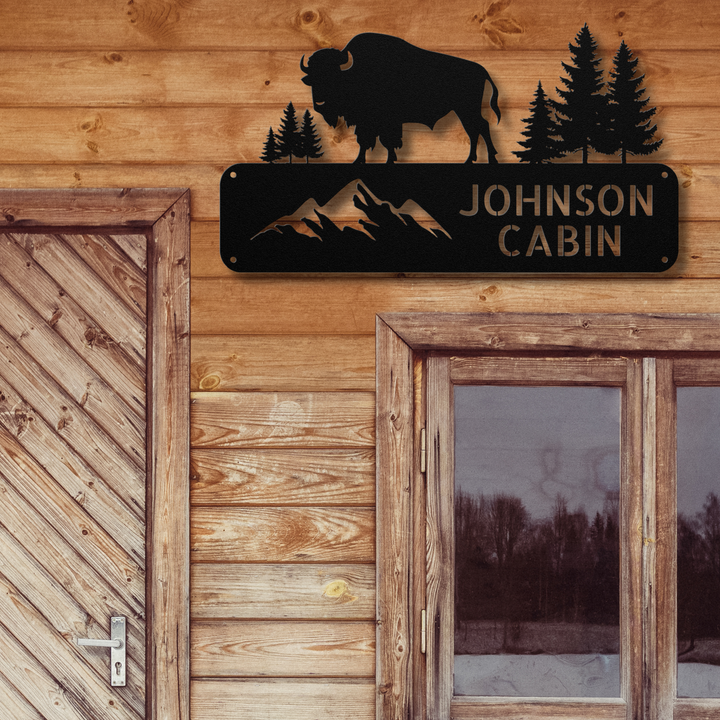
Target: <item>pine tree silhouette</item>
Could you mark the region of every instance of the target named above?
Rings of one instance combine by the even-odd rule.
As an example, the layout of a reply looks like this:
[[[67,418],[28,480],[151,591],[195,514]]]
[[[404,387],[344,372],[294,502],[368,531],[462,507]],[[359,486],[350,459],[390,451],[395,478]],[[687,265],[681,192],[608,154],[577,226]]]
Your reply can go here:
[[[262,154],[259,158],[266,162],[272,163],[281,157],[279,153],[275,136],[272,127],[269,130]]]
[[[598,67],[601,61],[595,54],[597,45],[586,24],[576,36],[577,45],[568,44],[574,65],[561,63],[570,78],[560,78],[566,89],[555,88],[564,102],[552,101],[552,105],[557,114],[557,124],[561,136],[560,149],[567,154],[582,149],[582,162],[587,163],[590,148],[604,153],[608,149],[606,108],[607,100],[601,93],[604,87],[603,72]]]
[[[528,127],[521,134],[529,139],[524,141],[519,141],[519,145],[528,149],[521,151],[512,151],[521,161],[534,164],[549,163],[554,159],[562,157],[563,153],[559,149],[557,140],[553,138],[560,133],[552,116],[552,112],[540,81],[539,80],[534,101],[530,104],[531,116],[522,120]]]
[[[645,76],[635,77],[638,60],[623,40],[613,60],[613,69],[610,73],[612,79],[608,84],[608,111],[610,123],[612,152],[621,152],[622,163],[626,163],[627,152],[634,155],[649,155],[660,147],[662,140],[652,141],[658,126],[650,124],[650,120],[657,110],[653,107],[646,109],[650,99],[640,97],[645,93],[645,89],[640,87]]]
[[[297,122],[296,113],[291,101],[284,111],[277,139],[278,149],[280,154],[279,157],[288,157],[291,164],[293,154],[298,158],[302,157],[302,148],[301,137]]]
[[[307,164],[310,158],[316,159],[324,154],[321,150],[322,145],[319,136],[317,135],[312,116],[307,109],[304,114],[300,133],[301,135],[301,153],[306,159]]]

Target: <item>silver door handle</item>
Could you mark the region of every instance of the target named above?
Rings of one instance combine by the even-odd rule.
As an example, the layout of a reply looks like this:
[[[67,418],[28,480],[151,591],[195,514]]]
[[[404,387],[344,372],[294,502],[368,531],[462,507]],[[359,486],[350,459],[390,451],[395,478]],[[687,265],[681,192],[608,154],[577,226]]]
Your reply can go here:
[[[122,616],[111,617],[111,638],[108,640],[84,638],[78,638],[76,643],[80,646],[99,647],[110,648],[111,652],[110,672],[111,674],[111,686],[117,687],[126,686],[126,617]]]

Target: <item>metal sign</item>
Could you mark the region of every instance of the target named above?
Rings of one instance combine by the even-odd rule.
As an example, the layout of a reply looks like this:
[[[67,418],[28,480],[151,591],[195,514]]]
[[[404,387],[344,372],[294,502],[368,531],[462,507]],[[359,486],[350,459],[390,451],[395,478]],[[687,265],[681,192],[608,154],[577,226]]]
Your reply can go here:
[[[643,97],[642,78],[636,74],[637,62],[623,41],[616,55],[608,84],[604,83],[591,34],[585,25],[570,48],[574,65],[566,64],[558,100],[549,100],[539,82],[523,134],[518,140],[517,163],[498,164],[488,121],[481,114],[483,92],[489,91],[489,107],[500,120],[497,86],[484,67],[472,61],[419,49],[398,38],[368,33],[354,37],[343,50],[323,49],[299,61],[298,78],[312,89],[313,107],[332,128],[342,118],[354,128],[359,150],[355,164],[322,163],[322,140],[309,109],[299,122],[292,102],[287,106],[277,133],[270,127],[260,156],[264,163],[232,165],[223,175],[220,188],[221,256],[226,266],[239,272],[439,272],[585,273],[664,272],[676,261],[678,252],[678,179],[665,165],[626,163],[627,155],[648,155],[660,148],[651,119],[655,111]],[[452,111],[458,116],[471,144],[466,164],[396,163],[404,123],[415,122],[431,126]],[[387,151],[387,164],[366,163],[366,154],[378,141]],[[616,157],[616,161],[587,162],[592,151]],[[476,163],[478,142],[482,137],[488,163]],[[579,153],[582,162],[556,162]]]

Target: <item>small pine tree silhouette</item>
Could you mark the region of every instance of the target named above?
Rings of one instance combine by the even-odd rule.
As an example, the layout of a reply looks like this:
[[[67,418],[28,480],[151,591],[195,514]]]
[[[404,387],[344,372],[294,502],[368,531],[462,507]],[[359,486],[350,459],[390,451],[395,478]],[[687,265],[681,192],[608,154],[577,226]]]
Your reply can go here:
[[[658,126],[650,124],[651,119],[656,112],[656,108],[646,108],[650,98],[641,99],[646,90],[640,87],[645,76],[635,77],[638,60],[623,40],[613,60],[613,69],[610,73],[612,79],[608,84],[608,111],[610,123],[612,152],[621,152],[622,163],[626,163],[627,152],[634,155],[648,155],[656,151],[662,143],[662,139],[652,141]]]
[[[524,141],[518,143],[527,150],[513,152],[521,161],[534,164],[549,163],[554,159],[562,157],[563,153],[559,149],[557,140],[553,138],[560,133],[552,116],[552,112],[540,81],[539,80],[534,101],[530,104],[531,116],[522,120],[528,127],[521,134],[529,139]]]
[[[259,158],[266,162],[273,163],[276,159],[280,158],[280,156],[275,136],[272,127],[269,130],[262,154]]]
[[[291,164],[293,154],[298,158],[302,157],[302,149],[301,136],[298,127],[295,109],[291,101],[284,111],[277,139],[279,153],[279,157],[288,157]]]
[[[312,116],[307,109],[304,114],[300,133],[301,135],[301,153],[306,159],[307,164],[310,158],[316,159],[324,154],[321,150],[322,145],[319,136],[317,135]]]
[[[587,164],[589,150],[594,149],[603,152],[608,148],[606,107],[607,103],[606,96],[600,94],[604,87],[603,72],[598,66],[602,60],[595,55],[597,45],[586,24],[576,36],[577,45],[568,44],[574,65],[561,63],[570,78],[561,78],[561,82],[567,87],[563,90],[557,88],[557,92],[564,102],[552,101],[552,106],[557,114],[557,123],[561,138],[560,149],[567,154],[582,149],[582,162]]]

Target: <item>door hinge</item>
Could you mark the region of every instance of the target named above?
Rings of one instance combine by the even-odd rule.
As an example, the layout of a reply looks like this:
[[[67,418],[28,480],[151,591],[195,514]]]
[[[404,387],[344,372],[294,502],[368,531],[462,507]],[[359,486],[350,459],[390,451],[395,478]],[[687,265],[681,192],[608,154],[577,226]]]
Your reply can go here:
[[[421,609],[421,614],[421,653],[424,654],[426,653],[427,632],[427,614],[425,609]]]
[[[420,473],[426,473],[426,431],[423,427],[420,432]]]

